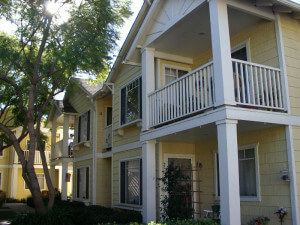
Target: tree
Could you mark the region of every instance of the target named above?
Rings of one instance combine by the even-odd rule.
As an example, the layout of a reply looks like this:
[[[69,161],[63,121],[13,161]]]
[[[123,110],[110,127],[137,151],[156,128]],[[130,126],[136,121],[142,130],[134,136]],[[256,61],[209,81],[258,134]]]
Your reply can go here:
[[[35,1],[31,0],[24,1],[18,0],[0,0],[0,19],[6,19],[16,26],[16,32],[10,35],[0,32],[0,126],[1,136],[5,143],[1,145],[1,150],[13,145],[22,166],[22,175],[32,195],[37,213],[43,213],[47,210],[43,203],[40,189],[34,167],[35,150],[39,148],[47,185],[49,190],[49,198],[48,209],[54,205],[54,189],[47,166],[45,155],[41,146],[41,122],[52,102],[55,95],[63,91],[74,74],[84,72],[93,75],[101,74],[106,71],[109,64],[110,54],[116,46],[116,39],[118,39],[118,30],[126,18],[131,15],[130,7],[130,0],[54,0],[50,1],[40,0]],[[25,159],[23,151],[20,145],[20,141],[29,134],[30,142],[28,159]],[[10,129],[11,123],[15,126],[22,126],[22,131],[19,137]]]

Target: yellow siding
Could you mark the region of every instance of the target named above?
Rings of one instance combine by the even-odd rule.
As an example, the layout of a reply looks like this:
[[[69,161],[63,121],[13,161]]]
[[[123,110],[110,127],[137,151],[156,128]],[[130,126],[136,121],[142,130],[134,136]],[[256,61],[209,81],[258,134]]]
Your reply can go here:
[[[97,195],[96,203],[103,206],[108,207],[112,206],[111,205],[111,158],[103,159],[98,158],[100,159],[97,159],[97,182],[96,197]]]
[[[103,152],[103,129],[105,128],[106,124],[106,107],[112,107],[112,98],[110,94],[109,96],[97,100],[97,151],[99,152]]]
[[[113,205],[115,205],[119,204],[119,173],[120,167],[119,169],[120,161],[120,160],[125,159],[133,158],[138,157],[142,157],[142,149],[140,148],[136,149],[135,149],[117,153],[113,154]]]
[[[264,21],[252,26],[233,36],[231,36],[231,46],[234,47],[249,39],[250,45],[250,52],[251,62],[262,64],[279,68],[278,58],[275,29],[274,22],[266,22]],[[209,49],[198,56],[194,58],[194,62],[193,69],[195,69],[204,64],[212,60],[212,54],[211,49]]]
[[[1,186],[0,190],[4,191],[6,194],[6,196],[10,196],[10,186],[11,168],[0,168],[0,172],[2,173],[1,182]]]
[[[300,114],[300,93],[299,89],[300,85],[300,41],[299,36],[300,38],[300,21],[292,18],[290,15],[281,14],[281,18],[282,30],[286,64],[288,79],[289,89],[289,93],[291,109],[291,114],[299,116]]]
[[[73,199],[77,200],[77,189],[76,191],[77,185],[77,168],[85,167],[89,167],[89,199],[85,201],[89,201],[92,205],[93,194],[92,192],[93,178],[93,163],[92,159],[88,159],[90,160],[85,160],[77,162],[74,162],[73,171],[73,182],[74,180],[73,187]]]
[[[119,119],[120,115],[119,113],[120,107],[119,108],[120,100],[120,91],[121,87],[129,82],[135,78],[141,75],[141,68],[139,67],[133,66],[123,65],[120,70],[121,72],[119,73],[114,85],[115,90],[114,95],[113,116],[113,127],[114,129],[119,127],[120,125]],[[120,137],[114,132],[114,141],[113,145],[114,147],[126,144],[137,141],[139,141],[140,127],[139,129],[136,125],[132,125],[134,126],[124,128],[124,136]]]
[[[279,206],[285,207],[291,212],[289,184],[280,180],[280,170],[288,166],[286,150],[285,131],[284,127],[270,129],[257,131],[238,135],[238,142],[240,146],[258,143],[258,152],[260,184],[261,200],[260,202],[241,202],[242,224],[247,224],[251,218],[258,216],[268,216],[271,220],[270,224],[279,224],[277,216],[273,214]],[[195,154],[195,162],[200,162],[203,166],[200,174],[202,182],[200,188],[202,192],[201,195],[202,209],[211,209],[211,205],[220,203],[214,199],[214,153],[218,148],[216,139],[212,139],[194,144],[176,143],[162,143],[162,154],[168,153],[179,154]],[[291,214],[290,212],[285,220],[285,224],[291,224]],[[300,136],[300,128],[297,133],[296,135]],[[164,160],[163,158],[161,168],[163,168]],[[300,168],[300,160],[299,165],[298,169]],[[300,176],[300,169],[298,173]],[[299,147],[299,153],[300,151],[300,144]]]

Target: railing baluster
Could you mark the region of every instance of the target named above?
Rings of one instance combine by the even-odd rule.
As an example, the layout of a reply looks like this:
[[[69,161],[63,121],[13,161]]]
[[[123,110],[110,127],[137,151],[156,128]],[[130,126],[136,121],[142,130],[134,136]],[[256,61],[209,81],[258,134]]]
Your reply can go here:
[[[196,81],[195,75],[196,77],[196,73],[193,73],[192,78],[193,95],[193,111],[196,111],[197,110],[196,105],[196,100],[197,102],[196,95],[197,97],[196,88],[196,83],[195,79]]]
[[[259,88],[258,81],[257,69],[259,68],[255,67],[253,67],[255,68],[255,79],[256,93],[256,97],[257,101],[256,99],[256,104],[258,104],[259,106],[260,102]]]
[[[203,88],[204,90],[203,85],[203,70],[200,70],[200,88],[201,102],[201,108],[200,106],[201,109],[204,108],[204,93]]]
[[[238,63],[236,62],[234,62],[235,68],[236,84],[236,93],[238,102],[241,102],[240,95],[240,82],[238,70]]]
[[[276,72],[277,82],[278,91],[279,103],[279,107],[283,108],[282,99],[281,84],[280,76],[280,72],[278,72],[280,71]]]
[[[269,68],[268,73],[268,82],[269,90],[270,102],[270,106],[273,107],[274,107],[273,93],[272,82],[271,74],[271,70]]]
[[[254,85],[255,87],[254,80],[253,69],[252,65],[248,65],[250,66],[250,89],[252,101],[252,104],[256,104],[255,93],[255,89]]]
[[[198,111],[201,107],[200,106],[200,97],[201,95],[199,91],[199,72],[196,72],[196,80],[197,94],[197,109]]]
[[[275,105],[273,106],[278,107],[278,102],[277,91],[276,80],[275,71],[272,71],[273,88],[274,96],[274,103]]]
[[[204,79],[204,94],[205,104],[204,108],[206,108],[208,106],[207,95],[207,72],[206,68],[203,69]]]
[[[250,92],[249,77],[248,70],[248,66],[246,63],[244,66],[245,70],[246,84],[245,86],[246,90],[245,95],[246,93],[246,101],[247,103],[251,103],[250,98]]]
[[[241,75],[241,80],[242,94],[242,101],[240,102],[245,103],[246,103],[245,96],[245,87],[244,72],[242,63],[239,63]]]
[[[209,67],[207,67],[208,79],[208,90],[209,102],[209,106],[212,105],[212,91],[211,76],[211,68]]]
[[[192,90],[193,92],[192,83],[192,77],[190,76],[188,77],[189,85],[189,99],[190,105],[189,103],[190,106],[189,113],[193,111],[193,103],[192,98],[193,94]]]
[[[268,85],[267,82],[268,84],[267,79],[267,70],[268,69],[264,68],[264,83],[265,87],[264,85],[265,90],[264,90],[266,94],[266,105],[269,106],[270,106],[269,101]]]
[[[261,66],[259,69],[260,71],[260,88],[261,86],[260,90],[261,88],[262,103],[263,107],[265,104],[265,93],[263,87],[264,86],[263,83],[264,83],[263,80],[263,74]]]

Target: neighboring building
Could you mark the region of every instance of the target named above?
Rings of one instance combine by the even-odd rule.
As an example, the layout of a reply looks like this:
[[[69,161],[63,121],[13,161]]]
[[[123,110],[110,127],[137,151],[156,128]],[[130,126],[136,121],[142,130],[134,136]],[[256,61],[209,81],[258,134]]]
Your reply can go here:
[[[17,154],[12,146],[3,150],[0,156],[0,190],[4,191],[7,197],[18,199],[22,199],[31,196],[30,190],[26,186],[25,182],[22,176],[22,167],[20,163]],[[48,190],[43,170],[42,161],[41,162],[40,151],[36,150],[34,162],[34,166],[37,176],[41,191]],[[45,155],[48,164],[50,161],[50,157],[51,135],[48,129],[44,128],[41,128],[41,132],[48,138],[45,144]],[[29,147],[29,134],[21,141],[20,145],[24,152],[25,158],[27,158],[29,154],[28,145]],[[22,131],[22,127],[19,127],[10,129],[15,133],[18,138]]]
[[[83,88],[65,98],[78,113],[74,119],[74,199],[89,203],[141,211],[145,222],[160,220],[160,201],[163,195],[157,178],[161,177],[165,166],[172,162],[186,169],[201,164],[200,175],[191,172],[201,183],[194,187],[191,195],[192,199],[200,199],[201,204],[191,203],[196,212],[202,213],[202,209],[210,209],[212,205],[221,204],[221,224],[245,224],[256,216],[266,216],[271,219],[270,224],[280,224],[274,212],[281,206],[290,211],[285,219],[286,224],[299,224],[300,136],[300,38],[300,5],[286,0],[275,1],[251,0],[201,0],[197,1],[155,0],[145,2],[117,58],[112,70],[102,88],[98,85],[98,90],[90,93]],[[108,137],[104,127],[111,122],[113,132],[111,149],[105,145],[104,137]],[[107,116],[112,105],[112,117]]]

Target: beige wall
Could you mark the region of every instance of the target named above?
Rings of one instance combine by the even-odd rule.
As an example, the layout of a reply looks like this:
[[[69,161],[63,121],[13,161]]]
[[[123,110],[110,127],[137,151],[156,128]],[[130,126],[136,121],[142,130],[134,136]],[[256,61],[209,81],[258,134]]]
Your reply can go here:
[[[120,90],[122,86],[128,83],[134,79],[135,78],[141,75],[141,68],[136,66],[134,66],[122,65],[115,82],[114,85],[115,92],[114,93],[113,117],[113,129],[119,128],[120,124],[119,118],[120,116],[119,109],[120,111],[119,103],[120,105]],[[114,132],[114,136],[113,140],[114,142],[113,146],[115,147],[133,142],[138,141],[139,141],[140,128],[138,128],[135,123],[133,126],[127,127],[124,128],[124,135],[122,136],[117,135],[117,132]]]
[[[97,159],[97,182],[96,197],[97,195],[96,203],[103,206],[108,207],[112,206],[111,205],[111,158],[103,159],[98,158],[100,159]]]
[[[113,205],[115,205],[119,204],[119,181],[120,161],[126,159],[142,157],[142,149],[140,148],[136,149],[134,149],[122,152],[116,153],[113,154],[113,190]]]
[[[271,220],[270,224],[279,224],[277,217],[274,214],[278,207],[283,206],[291,213],[290,192],[289,189],[289,182],[283,182],[280,178],[280,171],[288,166],[286,149],[285,132],[284,127],[262,130],[238,135],[238,142],[239,146],[254,144],[258,143],[258,153],[260,184],[261,202],[241,202],[242,224],[247,224],[251,218],[259,216],[268,216]],[[203,166],[200,173],[200,178],[202,181],[200,185],[201,193],[202,209],[211,209],[211,205],[220,203],[215,200],[214,181],[214,153],[218,148],[216,139],[214,139],[195,143],[197,144],[173,143],[162,143],[162,156],[172,153],[175,154],[194,154],[195,158],[195,162],[200,162]],[[291,214],[289,213],[285,220],[285,224],[291,224]],[[161,169],[163,168],[164,158],[162,161]],[[300,128],[298,132],[300,133]],[[298,172],[300,175],[300,170]]]
[[[300,116],[300,58],[300,21],[292,18],[290,15],[283,14],[279,17],[281,17],[282,32],[283,38],[283,42],[285,54],[285,59],[287,71],[289,88],[289,93],[291,109],[291,113],[294,115]]]

